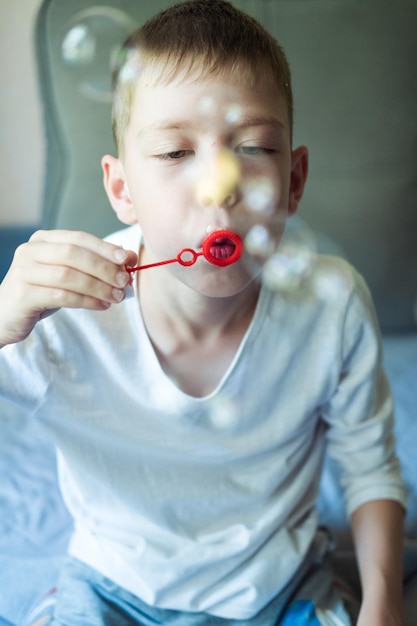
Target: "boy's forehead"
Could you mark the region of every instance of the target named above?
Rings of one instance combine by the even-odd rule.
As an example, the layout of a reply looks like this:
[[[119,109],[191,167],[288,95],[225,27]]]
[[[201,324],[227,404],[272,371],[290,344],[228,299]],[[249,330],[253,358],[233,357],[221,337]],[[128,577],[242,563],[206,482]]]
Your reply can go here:
[[[151,80],[145,74],[137,82],[133,104],[132,116],[143,127],[150,131],[157,130],[184,129],[191,128],[198,123],[222,120],[225,125],[238,126],[253,126],[269,124],[278,127],[288,127],[288,117],[284,99],[280,93],[277,86],[260,79],[255,89],[248,87],[244,81],[229,73],[223,72],[215,76],[187,75],[179,73],[170,80]]]

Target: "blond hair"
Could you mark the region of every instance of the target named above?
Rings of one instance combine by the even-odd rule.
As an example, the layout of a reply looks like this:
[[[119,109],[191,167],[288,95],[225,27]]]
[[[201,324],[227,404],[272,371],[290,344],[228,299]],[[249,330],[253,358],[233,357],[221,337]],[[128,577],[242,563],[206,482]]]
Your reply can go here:
[[[199,78],[215,77],[224,74],[236,76],[247,86],[252,87],[261,76],[283,97],[287,108],[291,134],[293,121],[293,104],[290,69],[284,51],[274,38],[254,19],[225,0],[189,0],[168,8],[149,20],[128,38],[117,55],[113,75],[113,95],[112,128],[117,151],[123,154],[124,138],[129,122],[138,80],[145,75],[155,83],[160,81],[168,83],[180,74],[186,78],[194,73]]]

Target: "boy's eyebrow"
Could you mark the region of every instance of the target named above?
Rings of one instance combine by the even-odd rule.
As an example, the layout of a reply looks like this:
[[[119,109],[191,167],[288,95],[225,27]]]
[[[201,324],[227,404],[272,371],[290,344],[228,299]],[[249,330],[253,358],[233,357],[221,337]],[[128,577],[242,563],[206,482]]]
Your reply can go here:
[[[274,116],[253,116],[249,115],[244,117],[240,120],[234,126],[238,128],[242,128],[254,126],[265,125],[280,127],[284,128],[285,126],[283,122]]]
[[[285,124],[276,117],[272,116],[255,116],[248,115],[235,122],[229,122],[232,129],[240,129],[256,126],[267,125],[283,129],[285,128]],[[138,132],[138,136],[151,132],[155,132],[171,130],[189,130],[195,128],[196,125],[188,121],[180,120],[166,120],[168,121],[154,123],[142,128]]]
[[[191,123],[183,121],[168,120],[165,122],[157,122],[144,127],[139,130],[137,134],[140,136],[144,134],[149,132],[171,130],[187,130],[192,128],[193,126]]]

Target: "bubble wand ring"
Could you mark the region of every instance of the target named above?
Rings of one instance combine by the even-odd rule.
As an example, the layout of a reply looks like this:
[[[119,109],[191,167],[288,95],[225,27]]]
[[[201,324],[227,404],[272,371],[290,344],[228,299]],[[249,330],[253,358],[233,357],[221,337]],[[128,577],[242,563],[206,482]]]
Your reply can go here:
[[[234,263],[240,258],[243,251],[243,242],[240,236],[233,231],[226,229],[214,231],[207,236],[203,243],[201,252],[197,252],[190,248],[185,248],[181,250],[175,258],[161,261],[145,265],[133,267],[126,266],[126,271],[132,274],[137,271],[174,263],[178,263],[186,267],[194,265],[198,258],[202,256],[210,263],[220,267],[224,267]],[[233,250],[229,253],[228,249],[226,254],[218,254],[219,247],[226,245]]]

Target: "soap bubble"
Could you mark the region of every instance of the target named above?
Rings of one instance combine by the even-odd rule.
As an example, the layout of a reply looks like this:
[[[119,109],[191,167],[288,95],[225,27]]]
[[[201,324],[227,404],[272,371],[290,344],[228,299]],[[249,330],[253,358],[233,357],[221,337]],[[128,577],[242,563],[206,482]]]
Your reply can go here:
[[[225,106],[224,113],[224,118],[226,122],[232,125],[237,123],[241,120],[242,114],[242,107],[237,103],[230,103]]]
[[[304,280],[307,276],[311,267],[311,261],[310,256],[305,250],[286,249],[275,253],[267,260],[263,270],[263,278],[265,283],[270,288],[277,291],[294,291],[300,288]]]
[[[75,81],[77,90],[84,96],[95,101],[107,103],[111,101],[112,94],[111,81],[111,71],[114,59],[122,43],[130,33],[135,29],[136,23],[128,14],[119,9],[103,6],[98,6],[77,12],[66,25],[61,45],[61,58],[64,65],[68,69],[70,79]]]
[[[238,409],[235,403],[228,397],[224,394],[218,394],[212,401],[210,405],[210,419],[211,423],[214,428],[227,430],[233,428],[236,424],[239,418]]]
[[[215,115],[218,109],[216,101],[210,96],[205,96],[201,98],[197,105],[197,114],[202,117],[211,117]]]
[[[291,292],[301,288],[305,280],[310,274],[314,265],[316,256],[316,244],[315,237],[303,221],[298,218],[292,218],[288,221],[284,235],[277,251],[272,254],[266,262],[263,271],[263,280],[270,288],[279,291],[284,291]]]
[[[114,50],[114,54],[112,56],[111,65],[116,68],[120,68],[118,72],[118,81],[126,83],[131,83],[137,81],[141,75],[143,67],[142,67],[139,56],[136,51],[129,51],[119,48]]]
[[[266,259],[272,254],[274,247],[273,238],[266,226],[259,224],[255,224],[248,232],[245,238],[245,251],[256,257]]]
[[[91,31],[85,24],[77,24],[68,31],[62,43],[62,58],[67,64],[78,65],[84,65],[91,62],[93,60],[96,50],[96,40]]]
[[[243,188],[244,197],[248,208],[256,213],[267,214],[271,214],[273,211],[275,203],[276,192],[275,187],[269,177],[261,176],[249,180],[244,183]]]
[[[325,267],[315,273],[313,284],[314,291],[318,297],[324,300],[333,300],[338,299],[340,295],[344,293],[346,289],[346,278],[344,275],[333,268],[331,272],[327,271]]]
[[[203,175],[199,176],[195,184],[195,189],[198,201],[205,207],[213,203],[218,205],[222,204],[228,196],[233,193],[239,183],[241,173],[239,163],[234,153],[226,148],[223,148],[217,152],[216,156],[208,161]]]

